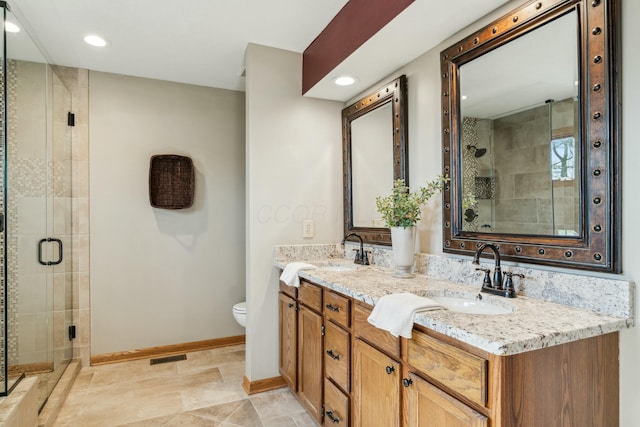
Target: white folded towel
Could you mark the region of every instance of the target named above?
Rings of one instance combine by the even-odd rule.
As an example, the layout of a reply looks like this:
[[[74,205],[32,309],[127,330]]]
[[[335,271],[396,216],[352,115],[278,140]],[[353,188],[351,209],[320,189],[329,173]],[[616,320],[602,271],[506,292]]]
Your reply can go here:
[[[318,267],[314,265],[302,262],[293,262],[286,265],[279,279],[289,286],[299,287],[300,283],[298,274],[302,270],[317,269]]]
[[[371,314],[368,318],[368,322],[378,328],[386,330],[396,337],[401,336],[407,338],[411,338],[411,334],[413,327],[415,313],[423,311],[442,309],[443,307],[434,301],[430,299],[422,297],[409,293],[399,293],[382,296],[377,302]]]

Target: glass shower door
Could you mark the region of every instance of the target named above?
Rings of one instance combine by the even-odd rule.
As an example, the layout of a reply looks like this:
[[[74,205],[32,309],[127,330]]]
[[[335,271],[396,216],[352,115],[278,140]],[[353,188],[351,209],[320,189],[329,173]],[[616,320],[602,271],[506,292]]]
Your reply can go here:
[[[7,278],[6,282],[7,336],[5,352],[10,380],[15,381],[24,375],[37,375],[39,379],[39,402],[43,405],[73,355],[67,329],[72,321],[72,288],[73,278],[71,265],[72,233],[71,215],[72,205],[71,182],[72,171],[71,132],[67,116],[71,109],[70,93],[25,32],[21,32],[6,33],[6,70],[5,77],[6,121],[5,181],[4,190],[7,216],[5,245]],[[5,20],[20,28],[20,23],[8,12]]]

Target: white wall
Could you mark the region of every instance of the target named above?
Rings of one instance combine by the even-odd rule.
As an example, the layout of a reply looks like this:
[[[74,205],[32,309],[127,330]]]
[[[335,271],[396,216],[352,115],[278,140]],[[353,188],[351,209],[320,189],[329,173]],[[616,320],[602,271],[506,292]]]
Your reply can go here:
[[[244,259],[244,93],[96,72],[91,72],[89,77],[90,117],[91,331],[91,347],[92,355],[238,335],[245,333],[234,321],[231,310],[233,304],[245,299]],[[151,208],[148,197],[149,156],[163,153],[187,155],[193,159],[196,170],[196,191],[194,207],[175,211]]]
[[[342,190],[341,117],[342,103],[301,97],[301,54],[250,44],[246,52],[246,136],[246,266],[248,309],[246,376],[252,381],[278,376],[278,332],[277,303],[278,283],[276,271],[272,264],[273,246],[279,244],[338,242],[342,236]],[[302,223],[303,219],[314,219],[316,236],[312,239],[302,239]]]
[[[636,41],[640,39],[640,27],[637,22],[640,17],[640,1],[622,1],[622,136],[623,172],[622,178],[623,194],[623,205],[623,246],[622,255],[623,277],[640,283],[640,247],[636,244],[640,239],[640,223],[637,218],[640,207],[640,200],[637,186],[640,181],[640,169],[638,163],[640,156],[640,127],[637,120],[640,115],[640,83],[637,78],[640,71],[640,51],[634,46]],[[640,368],[640,326],[636,315],[636,327],[621,333],[620,357],[621,371],[620,375],[621,385],[621,427],[631,427],[640,425]],[[636,307],[638,307],[638,294],[636,290]]]

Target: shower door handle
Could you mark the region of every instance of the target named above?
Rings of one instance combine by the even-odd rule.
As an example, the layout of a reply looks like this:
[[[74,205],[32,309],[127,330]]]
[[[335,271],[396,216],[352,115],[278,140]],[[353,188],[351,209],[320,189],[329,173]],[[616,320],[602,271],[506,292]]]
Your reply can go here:
[[[45,265],[49,266],[53,265],[57,265],[61,263],[63,259],[63,245],[61,240],[56,238],[52,238],[48,237],[49,238],[44,238],[39,241],[38,248],[38,260],[41,265]],[[58,255],[58,259],[55,261],[44,261],[43,256],[42,247],[45,242],[54,242],[58,244],[58,248],[59,250]]]

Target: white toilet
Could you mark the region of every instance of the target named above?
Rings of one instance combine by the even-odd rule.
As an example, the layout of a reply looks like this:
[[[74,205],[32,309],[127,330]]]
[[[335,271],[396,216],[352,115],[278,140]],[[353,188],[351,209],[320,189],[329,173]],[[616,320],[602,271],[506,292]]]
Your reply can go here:
[[[235,304],[233,307],[233,315],[238,324],[242,326],[242,327],[246,327],[246,302],[242,302]]]

